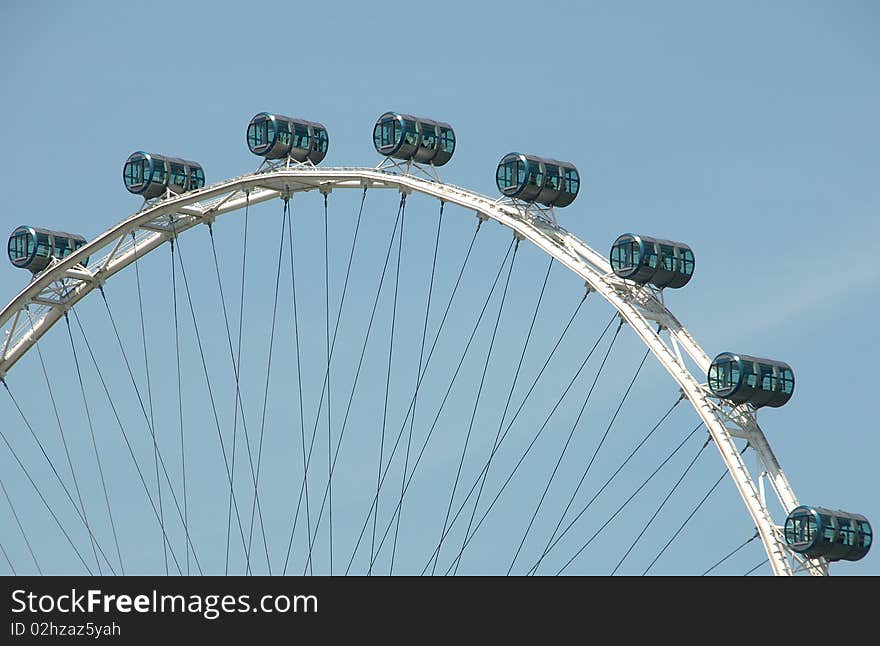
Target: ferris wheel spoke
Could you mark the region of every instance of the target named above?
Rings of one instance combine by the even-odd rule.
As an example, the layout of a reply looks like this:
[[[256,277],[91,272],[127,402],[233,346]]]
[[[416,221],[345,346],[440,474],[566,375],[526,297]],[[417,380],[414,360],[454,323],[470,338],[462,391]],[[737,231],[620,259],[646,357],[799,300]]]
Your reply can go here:
[[[0,478],[0,489],[2,489],[4,496],[11,511],[28,552],[30,555],[39,574],[43,576],[43,571],[37,559],[34,551],[15,508],[9,495],[2,478]],[[10,567],[15,575],[15,569],[4,548],[3,552]]]
[[[769,562],[769,558],[765,558],[760,562],[752,568],[746,572],[743,576],[748,576],[753,573],[759,568]]]
[[[0,552],[2,552],[4,559],[7,563],[13,576],[17,576],[17,573],[14,567],[2,542],[0,542]]]
[[[331,377],[330,373],[331,363],[329,297],[329,266],[328,193],[323,193],[324,219],[324,265],[325,307],[325,328],[327,415],[327,455],[328,477],[327,481],[328,503],[329,572],[332,576],[333,570],[333,507],[332,482],[333,468],[335,461],[331,459],[332,453],[332,432]]]
[[[86,530],[92,543],[102,555],[113,573],[116,574],[101,548],[100,543],[94,535],[86,519],[74,499],[52,460],[47,453],[43,444],[37,435],[32,425],[25,415],[23,410],[14,396],[7,382],[2,380],[3,385],[19,414],[22,420],[38,447],[41,453],[50,467],[56,479],[61,486],[67,498]]]
[[[493,443],[492,448],[485,463],[485,467],[478,477],[479,487],[465,531],[462,546],[454,561],[456,574],[462,557],[467,539],[470,534],[491,464],[493,458],[498,449],[504,424],[517,383],[538,315],[544,296],[554,260],[552,257],[548,265],[530,323],[528,328],[515,372],[508,393]]]
[[[35,346],[42,373],[43,374],[55,418],[58,426],[59,434],[63,447],[77,499],[82,513],[83,521],[86,525],[89,535],[93,554],[97,567],[99,575],[103,574],[93,534],[89,522],[80,487],[73,464],[58,408],[39,343],[38,342]],[[32,325],[33,323],[29,310],[28,315]]]
[[[223,438],[214,395],[199,328],[186,271],[182,251],[181,253],[179,242],[176,246],[177,250],[177,259],[180,265],[187,300],[191,316],[206,386],[210,401],[213,416],[230,487],[232,486],[232,475]],[[241,513],[233,490],[233,505],[238,523],[246,560],[246,572],[250,573],[251,560],[241,519]],[[256,486],[256,477],[250,443],[245,441],[248,454],[248,461],[251,468],[252,483]],[[257,511],[265,545],[265,533],[261,505],[257,496]],[[244,412],[242,407],[242,422],[244,431]],[[268,548],[266,552],[268,562]]]
[[[548,546],[555,537],[578,493],[607,437],[635,382],[638,377],[650,351],[646,350],[619,404],[605,430],[580,478],[547,543]],[[560,455],[550,479],[552,481],[560,464],[571,439],[597,383],[603,368],[609,356],[617,336],[622,328],[622,321],[603,359],[598,371]],[[510,566],[511,570],[522,546],[549,488],[550,481],[544,491],[518,550]],[[540,566],[542,556],[538,562]]]
[[[665,505],[692,468],[702,453],[709,444],[709,439],[703,445],[684,470],[681,475],[671,488],[659,505],[657,505],[651,517],[626,551],[617,564],[611,573],[612,577],[614,575],[657,517],[660,513]]]
[[[127,448],[153,513],[162,530],[164,539],[166,543],[178,570],[178,574],[183,574],[180,564],[171,546],[170,538],[166,532],[166,528],[159,515],[157,507],[150,492],[139,461],[136,456],[114,400],[110,392],[83,326],[75,310],[71,309],[87,350],[97,374],[103,390],[110,406]],[[159,459],[181,521],[183,516],[176,497],[160,451]],[[68,318],[68,332],[72,341],[72,335]]]
[[[305,496],[306,533],[307,539],[311,536],[311,523],[310,504],[307,475],[311,453],[306,454],[305,419],[303,403],[301,359],[299,336],[299,319],[298,315],[295,264],[293,227],[292,223],[293,217],[289,215],[287,220],[288,240],[288,245],[291,273],[291,290],[293,313],[294,350],[296,355],[296,367],[298,399],[300,418],[300,433],[303,464],[303,478],[290,533],[282,574],[286,574],[297,524],[302,503]],[[311,560],[307,560],[308,572],[313,575],[313,566]],[[359,213],[355,236],[360,222],[360,213]],[[366,189],[361,203],[362,207]]]
[[[101,286],[100,291],[104,305],[120,351],[136,396],[149,431],[154,453],[154,461],[158,460],[164,474],[184,528],[187,572],[189,572],[189,554],[192,550],[194,560],[198,561],[189,533],[188,524],[185,467],[185,460],[183,452],[183,419],[180,371],[179,336],[177,328],[176,289],[176,280],[174,271],[172,271],[172,288],[174,303],[175,343],[177,362],[178,405],[181,434],[181,460],[183,472],[183,510],[181,511],[174,488],[159,447],[152,416],[148,412],[138,385],[108,300],[105,290]],[[74,316],[85,340],[85,331],[75,311]],[[157,502],[161,497],[161,482],[157,479]],[[160,507],[159,519],[164,528],[164,515]]]
[[[254,486],[254,493],[249,525],[248,540],[248,553],[251,549],[257,500],[263,448],[271,371],[277,315],[278,297],[280,287],[281,271],[285,240],[285,227],[289,214],[289,201],[285,201],[282,212],[280,238],[273,303],[266,371],[266,378],[262,405],[259,440],[258,442],[256,472]],[[267,555],[267,566],[268,572],[271,576],[271,568],[267,545],[264,537],[264,545]]]
[[[312,437],[307,458],[305,447],[305,430],[302,403],[302,386],[298,320],[296,308],[296,295],[292,225],[289,225],[290,237],[291,280],[293,293],[295,348],[297,356],[297,373],[301,418],[301,431],[304,457],[303,478],[292,524],[284,568],[286,573],[295,532],[303,502],[304,494],[307,522],[307,541],[311,541],[311,516],[309,508],[308,475],[315,438],[325,395],[329,384],[329,367],[332,360],[345,301],[368,188],[364,187],[357,216],[338,308],[332,338],[329,343],[329,354],[320,394]],[[311,554],[307,558],[307,569],[313,574],[313,564]]]
[[[396,517],[395,530],[390,560],[389,575],[393,574],[394,562],[396,553],[400,522],[402,515],[402,501],[405,491],[406,475],[408,470],[414,424],[416,414],[418,393],[423,363],[427,330],[433,292],[439,246],[440,235],[442,226],[445,202],[441,200],[439,210],[437,228],[434,243],[430,278],[427,293],[425,313],[420,345],[418,364],[416,372],[416,380],[410,417],[406,449],[401,481],[401,492],[398,507],[395,511]]]
[[[0,436],[13,458],[19,466],[25,476],[62,533],[88,574],[93,575],[92,571],[52,507],[48,502],[37,484],[15,451],[2,429],[0,429]]]
[[[615,511],[605,522],[601,523],[596,531],[563,565],[555,574],[558,575],[568,568],[593,541],[645,487],[653,478],[678,452],[696,432],[694,428],[658,466]],[[577,517],[566,529],[557,536],[555,540],[546,548],[545,552],[530,569],[529,574],[536,574],[540,564],[547,555],[561,540],[577,519]],[[709,437],[699,449],[698,454],[706,447],[711,440]]]
[[[113,516],[107,485],[95,434],[93,421],[87,397],[83,378],[69,320],[65,318],[67,332],[83,403],[85,415],[89,429],[91,442],[104,497],[105,505],[115,545],[120,571],[124,574],[124,568],[116,526]],[[160,528],[162,532],[163,548],[167,540],[164,529],[164,520],[160,518]]]
[[[450,393],[460,372],[487,308],[496,289],[511,251],[514,245],[514,240],[511,240],[503,257],[488,294],[484,302],[471,333],[448,385],[418,455],[408,479],[411,480],[420,462],[447,401]],[[375,497],[367,518],[377,507],[379,497]],[[399,440],[406,422],[406,418],[398,436]],[[360,536],[355,548],[356,553],[360,540]],[[439,330],[435,341],[439,337]],[[412,408],[412,399],[409,407]],[[389,468],[391,461],[389,457]],[[452,300],[450,297],[450,305]]]
[[[464,362],[477,332],[506,265],[509,256],[514,244],[512,239],[503,257],[488,294],[485,300],[463,351],[436,413],[430,428],[420,450],[409,477],[412,478],[419,464],[428,444]],[[371,506],[368,515],[378,509],[378,495]],[[395,450],[404,429],[406,421],[405,419],[398,436],[398,440],[395,444]],[[357,551],[360,540],[360,536],[352,557],[352,561]],[[387,467],[390,468],[393,452]]]
[[[713,570],[733,556],[749,544],[759,537],[759,533],[756,531],[752,536],[726,555],[701,574],[701,576],[706,576]],[[766,560],[757,566],[763,565]]]
[[[531,451],[543,433],[551,419],[580,375],[584,368],[617,317],[614,313],[583,360],[540,427],[510,472],[469,536],[466,536],[459,553],[461,554],[473,538]],[[499,441],[496,451],[506,437],[518,415],[547,366],[554,353],[584,301],[583,298],[560,338],[532,385],[517,412],[512,418]],[[463,510],[469,497],[477,487],[479,480],[479,475],[471,488],[470,492],[454,516],[451,525],[455,522]],[[488,469],[488,461],[483,467],[484,471]]]
[[[152,388],[147,340],[139,266],[139,259],[137,251],[137,238],[133,231],[131,235],[135,259],[134,264],[141,335],[144,358],[144,363],[149,411],[149,420],[153,442],[154,464],[160,520],[160,524],[164,525],[164,513],[161,481],[159,471],[158,446],[156,439],[155,421],[152,392]],[[169,569],[167,547],[163,538],[162,542],[164,566],[166,577],[169,573]]]
[[[508,292],[511,278],[516,259],[520,241],[517,237],[512,242],[513,250],[499,304],[498,311],[492,331],[490,342],[487,350],[480,380],[460,459],[445,516],[441,536],[444,536],[460,478],[484,386],[486,376],[490,363]],[[432,572],[434,574],[442,548],[443,537],[438,544]]]
[[[346,428],[351,408],[356,391],[372,329],[393,246],[401,216],[403,202],[401,201],[390,237],[382,270],[373,303],[371,313],[365,334],[347,405],[336,446],[335,452],[331,452],[332,458],[327,484],[325,487],[315,526],[315,533],[309,542],[309,561],[312,557],[314,543],[318,533],[332,480],[332,475]]]
[[[427,371],[433,353],[443,329],[469,260],[482,223],[480,219],[475,229],[459,271],[455,282],[433,340],[431,349],[426,360],[422,371],[418,378],[414,394],[411,399],[391,452],[392,457],[396,454],[396,450],[408,422],[412,424],[410,415],[413,411],[422,380]],[[377,495],[372,501],[364,521],[347,567],[346,574],[349,572],[366,529],[378,500]],[[382,477],[383,484],[388,472],[388,467]],[[380,549],[385,540],[383,535],[383,540],[380,544]],[[409,480],[407,480],[405,489],[409,486]],[[400,509],[399,504],[396,511]]]
[[[394,345],[394,336],[396,323],[400,270],[405,220],[406,194],[401,193],[400,226],[398,237],[398,246],[394,280],[393,298],[387,367],[383,407],[383,414],[381,430],[380,447],[377,466],[376,490],[377,510],[373,517],[373,528],[372,532],[370,564],[367,574],[372,574],[372,566],[376,557],[375,547],[378,516],[379,493],[382,482],[384,448],[385,444],[385,436],[388,414],[388,406]]]
[[[650,570],[672,543],[684,529],[693,517],[706,501],[729,472],[726,468],[680,525],[647,567],[642,573],[643,577]],[[740,452],[740,456],[746,451],[749,445],[747,443]]]

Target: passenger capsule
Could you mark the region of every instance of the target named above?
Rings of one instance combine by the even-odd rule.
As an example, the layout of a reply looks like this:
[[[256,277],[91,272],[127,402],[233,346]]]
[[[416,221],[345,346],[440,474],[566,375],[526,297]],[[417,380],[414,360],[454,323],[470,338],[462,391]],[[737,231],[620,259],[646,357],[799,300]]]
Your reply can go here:
[[[784,405],[791,398],[794,388],[794,374],[790,366],[782,362],[726,352],[718,355],[712,362],[708,371],[708,386],[717,397],[739,404],[748,403],[757,408],[765,406],[776,407]]]
[[[449,124],[428,119],[386,111],[376,122],[373,133],[374,146],[380,154],[398,159],[440,166],[446,164],[452,157],[455,147],[455,133]]]
[[[251,152],[267,159],[280,159],[289,157],[301,163],[308,161],[316,165],[324,159],[328,150],[329,140],[327,129],[319,123],[262,112],[254,116],[247,127],[247,143]]]
[[[660,288],[668,287],[679,288],[687,284],[693,275],[695,266],[694,255],[690,247],[685,244],[627,233],[619,236],[612,246],[610,254],[610,263],[615,274],[621,278],[632,280],[641,284],[650,283]]]
[[[205,177],[202,166],[195,162],[138,151],[129,156],[124,166],[123,177],[126,188],[132,193],[141,195],[146,199],[165,196],[167,190],[178,194],[204,187]]]
[[[78,235],[27,226],[19,226],[13,232],[8,241],[8,256],[14,266],[27,269],[36,275],[50,265],[52,258],[63,259],[86,244],[86,239]],[[81,261],[82,266],[87,265],[88,257]]]
[[[872,528],[866,517],[856,514],[802,505],[792,510],[786,519],[784,533],[788,545],[795,551],[806,555],[812,558],[823,557],[831,561],[845,560],[858,561],[868,554],[872,541]]]
[[[513,152],[504,156],[498,164],[496,172],[496,186],[506,196],[528,202],[535,202],[549,206],[563,207],[571,204],[577,195],[580,182],[578,172],[574,164]]]

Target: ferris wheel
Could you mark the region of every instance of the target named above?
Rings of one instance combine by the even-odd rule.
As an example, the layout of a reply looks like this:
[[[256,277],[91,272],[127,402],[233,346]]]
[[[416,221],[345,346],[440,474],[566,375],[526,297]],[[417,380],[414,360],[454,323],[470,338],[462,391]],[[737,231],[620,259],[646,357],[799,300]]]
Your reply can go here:
[[[635,232],[623,233],[601,254],[559,224],[556,211],[574,203],[582,182],[574,163],[516,151],[502,156],[494,175],[501,197],[490,197],[442,181],[439,170],[453,158],[457,139],[450,123],[392,112],[381,115],[372,129],[375,149],[384,159],[377,167],[320,167],[329,149],[328,129],[318,122],[261,112],[246,126],[247,147],[263,160],[256,171],[208,185],[200,163],[144,151],[134,152],[123,165],[124,185],[145,200],[141,209],[92,239],[23,224],[9,238],[8,255],[33,278],[0,312],[0,374],[7,403],[2,437],[9,465],[2,482],[11,521],[0,540],[9,569],[50,569],[32,547],[35,534],[53,534],[58,558],[90,573],[156,569],[168,573],[251,572],[455,574],[466,570],[536,575],[571,572],[598,537],[692,437],[700,449],[642,527],[618,542],[624,555],[600,559],[615,574],[675,491],[701,485],[680,485],[698,457],[716,453],[724,469],[694,513],[723,478],[733,483],[738,501],[735,513],[748,521],[774,575],[827,575],[833,561],[862,559],[871,548],[872,528],[863,515],[800,503],[756,418],[759,409],[781,407],[794,395],[794,369],[783,361],[727,351],[710,356],[667,306],[667,294],[687,286],[696,269],[695,253],[687,244]],[[598,462],[650,354],[672,398],[646,437],[619,442],[625,458],[598,480]],[[655,471],[643,465],[638,486],[620,507],[610,503],[595,532],[586,526],[612,482],[668,418],[686,408],[697,424]],[[611,420],[597,424],[589,446],[579,438],[602,376],[623,366],[609,358],[625,334],[637,345],[638,368],[617,396],[603,395]],[[375,193],[391,196],[391,220],[365,217],[365,204]],[[597,339],[576,328],[589,306],[603,311]],[[562,316],[541,319],[553,279]],[[682,524],[641,573],[647,573],[680,534]],[[257,207],[281,204],[281,216],[257,217]],[[344,194],[352,204],[330,218],[331,207]],[[299,211],[307,196],[315,197],[308,217]],[[241,265],[221,262],[239,249]],[[260,305],[247,304],[251,293],[264,293]],[[478,543],[497,520],[493,539]],[[488,234],[496,246],[479,246]]]

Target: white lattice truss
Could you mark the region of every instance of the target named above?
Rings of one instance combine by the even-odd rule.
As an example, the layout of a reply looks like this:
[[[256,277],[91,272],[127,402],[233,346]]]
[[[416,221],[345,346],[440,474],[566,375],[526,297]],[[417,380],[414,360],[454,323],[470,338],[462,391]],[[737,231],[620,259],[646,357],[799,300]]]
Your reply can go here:
[[[698,343],[663,303],[659,290],[622,280],[613,273],[607,259],[556,223],[552,210],[487,197],[440,181],[437,175],[412,164],[383,164],[376,168],[339,167],[320,168],[308,165],[265,165],[256,172],[146,204],[143,209],[109,229],[70,256],[44,270],[0,312],[0,329],[5,329],[0,356],[0,379],[70,308],[112,276],[146,254],[198,224],[210,224],[221,215],[268,200],[287,197],[298,192],[317,190],[326,194],[335,189],[395,189],[405,193],[417,192],[474,211],[482,220],[491,219],[511,229],[520,238],[530,241],[583,279],[588,290],[601,296],[617,310],[677,383],[705,425],[730,474],[763,543],[775,575],[811,574],[828,575],[828,563],[823,559],[808,559],[788,549],[780,527],[774,523],[764,500],[764,482],[768,480],[786,514],[799,503],[752,410],[743,406],[731,407],[713,397],[703,380],[711,361]],[[758,456],[759,475],[753,479],[732,438],[745,439]],[[681,350],[690,357],[699,370],[699,379],[688,369]],[[78,263],[91,257],[88,269]]]

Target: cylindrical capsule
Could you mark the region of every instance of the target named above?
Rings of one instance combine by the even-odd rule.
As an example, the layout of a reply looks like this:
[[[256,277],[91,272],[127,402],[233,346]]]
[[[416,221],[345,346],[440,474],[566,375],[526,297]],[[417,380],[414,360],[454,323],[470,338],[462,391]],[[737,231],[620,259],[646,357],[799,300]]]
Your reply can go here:
[[[831,561],[843,560],[856,561],[867,555],[872,542],[872,527],[865,516],[838,510],[834,511],[825,508],[802,505],[792,510],[787,516],[784,528],[785,540],[793,550],[813,558],[823,557]]]
[[[9,258],[14,266],[27,269],[36,275],[50,265],[53,258],[59,260],[63,259],[86,244],[86,239],[79,235],[23,225],[16,228],[10,236],[7,248]],[[88,257],[80,261],[83,266],[87,265]]]
[[[626,233],[618,237],[613,244],[610,253],[610,263],[614,272],[618,276],[641,284],[650,283],[660,288],[668,287],[679,288],[687,284],[692,277],[695,267],[694,254],[690,247],[682,243]]]
[[[709,387],[715,396],[736,404],[750,403],[755,409],[765,406],[779,407],[788,402],[793,393],[795,383],[793,370],[788,364],[778,361],[725,352],[715,357],[710,365],[707,377]]]
[[[326,127],[319,123],[263,112],[254,116],[248,126],[246,135],[248,146],[251,152],[267,159],[280,159],[289,157],[301,163],[308,161],[315,165],[321,162],[326,155],[329,145],[329,137]]]
[[[514,152],[504,155],[496,168],[496,186],[506,196],[528,202],[536,202],[548,206],[563,207],[572,203],[579,191],[580,179],[576,167],[571,163]]]
[[[205,177],[202,166],[195,162],[142,151],[137,151],[130,155],[124,166],[123,177],[126,188],[132,193],[142,195],[146,200],[164,196],[167,190],[178,194],[204,187]]]
[[[451,158],[455,149],[455,135],[451,126],[447,123],[405,114],[386,112],[376,122],[373,133],[374,146],[380,154],[398,159],[440,166],[446,164]]]

